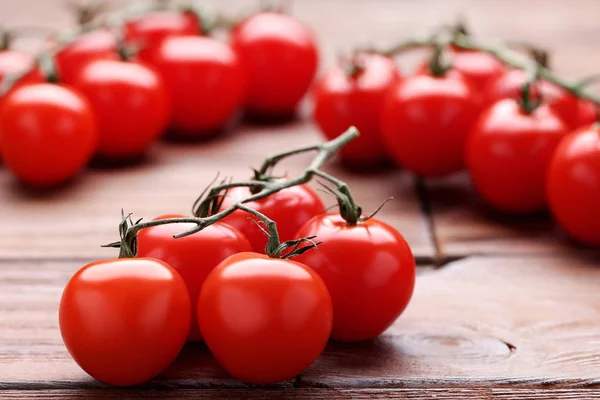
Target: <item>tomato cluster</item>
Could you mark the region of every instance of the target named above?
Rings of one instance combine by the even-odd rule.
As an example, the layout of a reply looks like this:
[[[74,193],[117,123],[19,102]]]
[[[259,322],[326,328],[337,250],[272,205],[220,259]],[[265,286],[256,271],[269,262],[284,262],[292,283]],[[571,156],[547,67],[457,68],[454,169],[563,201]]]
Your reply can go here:
[[[217,195],[211,191],[204,200],[194,206],[194,217],[171,214],[158,217],[144,225],[124,218],[121,224],[121,241],[113,244],[121,249],[121,258],[94,262],[85,266],[72,277],[64,290],[59,312],[61,333],[66,346],[77,363],[92,376],[106,383],[121,386],[135,385],[151,379],[172,363],[186,342],[204,341],[220,364],[235,378],[254,384],[268,384],[294,378],[317,359],[330,339],[350,342],[372,339],[387,329],[405,309],[411,298],[415,281],[415,261],[410,248],[400,233],[382,221],[362,215],[360,209],[340,192],[338,213],[326,213],[319,197],[309,187],[294,180],[268,177],[261,182],[257,174],[252,182],[228,183],[226,191]],[[178,238],[173,237],[185,230],[196,233]],[[206,203],[216,212],[203,215]],[[211,222],[197,232],[198,221]],[[265,190],[267,195],[251,199]],[[262,188],[258,192],[248,189],[256,186]],[[329,143],[322,151],[331,151]],[[259,226],[267,218],[266,227]],[[310,171],[316,171],[313,162]],[[318,245],[319,251],[310,250]]]
[[[596,107],[592,101],[582,99],[572,93],[582,88],[573,84],[569,89],[545,79],[540,79],[523,69],[508,67],[495,56],[485,51],[451,45],[435,48],[431,62],[425,63],[410,75],[401,75],[390,55],[384,53],[358,52],[327,71],[318,79],[314,88],[314,119],[326,137],[331,138],[346,125],[354,124],[362,131],[361,137],[342,151],[341,156],[345,164],[353,168],[374,168],[389,159],[421,178],[440,178],[466,169],[477,192],[488,205],[504,213],[534,213],[549,208],[566,231],[581,242],[592,245],[600,245],[600,212],[595,204],[600,204],[599,126],[596,122]],[[449,57],[448,65],[441,64],[438,53],[443,50]]]
[[[10,50],[0,51],[0,76],[31,71],[0,99],[0,152],[7,168],[25,183],[36,186],[56,186],[72,178],[94,157],[120,161],[140,158],[166,131],[175,136],[188,139],[203,139],[215,135],[228,126],[240,111],[266,118],[278,118],[292,116],[314,77],[318,62],[318,53],[314,36],[310,30],[295,19],[282,13],[264,11],[249,16],[231,27],[227,42],[202,34],[202,23],[197,15],[187,11],[155,10],[124,23],[119,32],[103,27],[81,34],[64,45],[55,43],[46,55],[53,67],[48,71],[47,65],[37,68],[29,55]],[[138,48],[137,54],[129,54],[132,48]],[[50,85],[46,80],[59,81]]]

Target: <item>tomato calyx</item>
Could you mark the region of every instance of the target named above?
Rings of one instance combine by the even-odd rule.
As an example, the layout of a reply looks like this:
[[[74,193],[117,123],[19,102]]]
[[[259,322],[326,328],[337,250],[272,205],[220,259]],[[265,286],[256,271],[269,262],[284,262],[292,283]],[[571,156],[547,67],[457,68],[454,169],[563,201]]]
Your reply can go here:
[[[446,73],[452,66],[450,62],[444,62],[443,57],[445,56],[446,48],[446,43],[438,42],[434,45],[433,54],[429,63],[429,69],[432,75],[436,77],[443,77]]]

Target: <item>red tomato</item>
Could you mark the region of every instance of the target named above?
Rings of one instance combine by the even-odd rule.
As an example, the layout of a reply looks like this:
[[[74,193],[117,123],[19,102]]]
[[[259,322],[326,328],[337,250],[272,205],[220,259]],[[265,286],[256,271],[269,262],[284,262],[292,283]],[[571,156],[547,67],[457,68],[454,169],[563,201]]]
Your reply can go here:
[[[163,78],[172,98],[173,110],[171,126],[179,135],[190,137],[204,137],[214,134],[216,130],[225,126],[243,102],[245,91],[245,74],[237,56],[229,46],[215,39],[196,36],[172,36],[164,40],[158,50],[154,64]]]
[[[422,177],[441,177],[461,170],[464,166],[463,154],[466,137],[477,116],[478,104],[471,86],[463,76],[455,70],[450,70],[443,76],[439,77],[428,74],[420,74],[404,79],[393,87],[386,97],[382,113],[381,126],[384,141],[390,154],[398,164]]]
[[[294,114],[297,105],[308,89],[314,77],[318,64],[318,53],[314,36],[310,30],[295,19],[285,14],[270,12],[263,12],[245,19],[231,31],[231,44],[240,57],[249,74],[249,89],[246,100],[246,108],[250,113],[262,116],[286,117]]]
[[[68,283],[62,295],[59,312],[60,328],[63,340],[70,354],[83,370],[100,381],[117,386],[129,386],[143,383],[151,379],[167,367],[176,357],[184,345],[190,327],[190,301],[182,278],[167,264],[158,260],[141,258],[137,259],[118,259],[98,261],[86,265],[75,274]]]
[[[551,157],[560,140],[568,131],[563,122],[547,105],[540,106],[530,114],[524,113],[516,100],[505,98],[483,112],[471,133],[466,148],[466,159],[469,172],[475,188],[487,203],[500,211],[514,213],[530,213],[545,209],[545,177]]]
[[[281,242],[293,239],[297,231],[311,218],[323,212],[325,207],[318,196],[308,186],[300,185],[282,190],[264,199],[254,202],[244,203],[249,207],[262,213],[276,222]],[[267,242],[267,237],[252,219],[259,221],[254,217],[242,210],[238,210],[224,219],[226,223],[238,229],[250,242],[254,251],[258,253],[264,253]],[[252,195],[247,187],[238,187],[230,189],[222,204],[222,209],[227,207]]]
[[[126,62],[115,60],[97,60],[87,64],[73,82],[73,86],[86,96],[91,105],[98,124],[100,137],[98,151],[101,156],[112,158],[128,158],[138,156],[145,152],[164,131],[168,125],[170,114],[170,105],[167,91],[159,75],[151,68],[136,62]]]
[[[393,60],[387,57],[376,54],[359,54],[356,61],[361,68],[360,72],[354,75],[349,74],[339,65],[334,66],[316,83],[313,95],[315,105],[314,118],[327,138],[332,140],[353,124],[361,132],[359,137],[341,149],[341,157],[348,164],[358,167],[370,167],[380,164],[386,160],[386,151],[382,142],[379,124],[381,111],[385,95],[391,86],[401,78]]]
[[[0,116],[0,141],[2,145],[2,157],[10,170],[19,178],[26,183],[37,186],[53,186],[64,182],[76,175],[91,158],[97,146],[98,136],[95,122],[89,103],[81,94],[70,89],[53,84],[42,83],[22,86],[11,92],[4,100]]]
[[[101,29],[84,34],[56,54],[55,60],[59,79],[64,83],[71,84],[84,66],[91,61],[98,59],[118,59],[116,38],[113,33],[108,30]]]
[[[452,53],[451,61],[452,67],[462,73],[471,83],[474,89],[479,92],[485,89],[486,84],[492,79],[502,74],[505,70],[503,63],[490,54],[484,52],[468,50],[459,50]]]
[[[578,130],[562,139],[555,152],[551,161],[547,178],[547,196],[550,209],[560,224],[572,237],[585,244],[595,246],[600,246],[600,129],[597,124]]]
[[[201,30],[200,23],[195,15],[191,13],[165,10],[160,10],[149,13],[126,24],[124,30],[125,42],[135,46],[139,46],[140,50],[137,55],[138,59],[152,63],[154,60],[156,51],[164,39],[171,36],[180,35],[195,35],[200,34]]]
[[[227,258],[212,271],[203,285],[198,302],[198,318],[203,337],[216,359],[233,377],[254,384],[270,384],[294,378],[310,365],[322,352],[329,338],[332,322],[332,310],[331,299],[324,283],[315,272],[298,262],[273,258],[255,253],[240,253]]]
[[[339,214],[322,214],[312,219],[297,233],[296,238],[316,235],[321,243],[316,251],[310,251],[294,259],[307,265],[318,273],[328,288],[332,299],[334,316],[331,338],[343,341],[358,341],[371,339],[382,333],[399,317],[410,301],[415,283],[415,261],[410,248],[404,239],[396,229],[382,222],[372,218],[353,226],[348,225]]]
[[[167,263],[179,272],[186,284],[192,304],[192,323],[187,341],[198,341],[202,340],[197,321],[197,301],[201,287],[209,273],[223,260],[233,254],[252,251],[248,241],[238,230],[218,221],[197,233],[174,240],[173,235],[191,228],[196,224],[171,224],[161,225],[141,230],[138,235],[138,257],[146,257],[158,259]],[[185,217],[181,215],[164,215],[154,220]]]

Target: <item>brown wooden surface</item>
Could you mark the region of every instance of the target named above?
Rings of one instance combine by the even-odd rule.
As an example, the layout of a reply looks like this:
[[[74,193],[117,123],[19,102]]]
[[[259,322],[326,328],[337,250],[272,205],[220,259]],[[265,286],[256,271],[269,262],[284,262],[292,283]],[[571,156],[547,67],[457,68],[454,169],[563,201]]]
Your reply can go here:
[[[0,398],[283,398],[300,399],[320,397],[342,398],[481,399],[600,399],[600,253],[571,244],[545,215],[519,219],[496,215],[480,203],[462,174],[439,182],[416,182],[408,173],[392,170],[375,174],[352,174],[333,164],[329,170],[349,182],[366,211],[392,195],[396,199],[381,212],[381,218],[398,228],[410,243],[421,266],[414,298],[404,315],[375,341],[352,345],[330,343],[322,357],[296,379],[266,388],[249,387],[228,377],[203,345],[188,346],[173,366],[151,383],[132,390],[113,390],[91,379],[70,359],[61,341],[57,325],[57,308],[63,286],[72,273],[92,259],[114,256],[114,250],[101,249],[98,245],[115,240],[121,207],[143,218],[166,212],[187,212],[194,198],[216,173],[244,178],[266,153],[320,140],[319,134],[307,121],[280,126],[245,125],[214,141],[195,144],[159,143],[145,162],[123,169],[93,167],[68,186],[49,193],[34,193],[16,184],[6,171],[0,169]],[[600,2],[593,0],[437,0],[419,1],[297,0],[293,12],[315,28],[320,38],[325,65],[332,60],[336,50],[369,43],[390,44],[396,39],[450,20],[461,14],[468,17],[473,30],[485,38],[526,38],[555,49],[554,66],[557,71],[575,77],[600,70],[598,46]],[[43,25],[60,29],[72,23],[60,0],[4,0],[0,2],[0,26]],[[252,1],[213,1],[215,6],[233,11],[244,10]],[[308,159],[302,155],[282,166],[282,171],[297,172]],[[35,41],[18,42],[24,48],[35,49]]]

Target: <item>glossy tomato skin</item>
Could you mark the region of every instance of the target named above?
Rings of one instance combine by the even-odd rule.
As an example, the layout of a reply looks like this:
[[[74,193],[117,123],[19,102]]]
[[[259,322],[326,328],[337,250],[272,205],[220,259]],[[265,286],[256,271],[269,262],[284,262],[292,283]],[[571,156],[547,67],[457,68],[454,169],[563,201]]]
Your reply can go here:
[[[309,220],[316,215],[322,213],[325,207],[317,194],[306,185],[298,185],[280,191],[266,198],[254,202],[244,203],[249,207],[262,213],[276,222],[281,242],[293,239],[297,231]],[[264,253],[267,242],[267,237],[252,219],[257,222],[258,219],[243,211],[238,210],[226,217],[223,221],[239,230],[250,242],[254,252]],[[225,208],[252,195],[247,187],[239,187],[230,189],[222,204],[222,208]]]
[[[297,105],[307,91],[315,75],[318,64],[318,52],[315,38],[311,30],[290,16],[281,13],[263,12],[245,19],[231,31],[231,44],[239,56],[248,72],[249,86],[245,107],[250,114],[269,117],[286,117],[294,114]]]
[[[466,148],[466,157],[468,169],[475,189],[490,206],[507,213],[530,213],[543,210],[546,205],[545,180],[549,162],[556,147],[568,130],[560,118],[546,105],[542,105],[529,115],[523,112],[519,104],[514,99],[506,99],[498,102],[483,113],[471,132]]]
[[[473,87],[478,93],[485,89],[486,84],[491,80],[503,73],[505,69],[504,65],[495,57],[487,53],[469,50],[459,50],[453,52],[451,57],[452,67],[462,73],[464,77],[470,81]]]
[[[90,62],[99,59],[118,59],[117,46],[117,42],[113,33],[106,29],[99,29],[82,35],[78,39],[56,54],[55,59],[59,80],[63,83],[72,84],[82,68]]]
[[[348,342],[368,340],[376,337],[388,328],[402,313],[411,299],[415,282],[415,261],[409,246],[396,229],[374,218],[351,227],[337,214],[322,214],[310,220],[297,234],[297,238],[316,235],[321,242],[317,251],[311,251],[294,258],[316,271],[324,281],[332,297],[334,316],[331,338]]]
[[[338,136],[350,126],[355,125],[360,132],[360,136],[342,148],[340,153],[343,161],[348,165],[359,168],[367,168],[383,164],[388,159],[381,137],[379,121],[385,95],[391,86],[400,80],[400,75],[393,60],[382,55],[362,53],[358,55],[356,61],[362,69],[357,75],[349,75],[340,65],[336,65],[325,73],[316,83],[313,91],[314,109],[313,117],[327,139],[332,139]]]
[[[95,120],[90,106],[84,96],[73,90],[55,84],[41,83],[22,86],[11,92],[4,100],[0,116],[0,143],[2,143],[2,157],[9,169],[23,182],[36,186],[55,186],[68,180],[77,174],[91,158],[97,146],[98,136]]]
[[[580,242],[592,246],[600,246],[600,129],[596,123],[595,125],[580,129],[563,138],[552,157],[547,177],[547,193],[550,210],[567,233]]]
[[[197,302],[201,287],[209,273],[222,261],[231,255],[242,252],[251,252],[251,247],[247,239],[236,229],[224,223],[218,222],[192,235],[177,239],[172,238],[174,234],[180,233],[195,226],[195,224],[166,224],[144,229],[138,234],[138,256],[159,259],[169,264],[181,275],[186,284],[192,305],[192,322],[188,338],[192,342],[202,340],[197,321]],[[166,215],[155,218],[155,220],[186,217],[182,215]]]
[[[162,261],[144,258],[95,261],[83,267],[69,281],[62,295],[59,312],[59,321],[62,338],[72,357],[88,374],[101,381],[115,386],[131,386],[148,381],[165,369],[176,357],[184,345],[190,326],[190,301],[183,281],[176,271]]]
[[[166,10],[158,10],[147,14],[131,21],[125,25],[124,32],[124,36],[125,42],[131,45],[139,46],[140,50],[137,54],[138,59],[151,63],[155,60],[156,55],[155,53],[164,39],[171,36],[184,35],[195,35],[200,34],[201,30],[200,24],[196,16],[191,13]]]
[[[464,166],[463,153],[467,135],[477,116],[479,108],[477,100],[470,84],[458,71],[450,70],[443,76],[439,77],[424,73],[405,78],[397,84],[388,92],[384,104],[380,123],[383,139],[391,156],[397,163],[421,177],[442,177],[461,170]]]
[[[289,260],[274,259],[255,253],[241,253],[229,257],[216,267],[207,278],[201,291],[198,304],[198,318],[203,337],[211,351],[222,366],[235,378],[254,384],[270,384],[294,378],[310,365],[323,351],[330,335],[332,320],[332,310],[331,299],[324,283],[314,271],[302,264]]]
[[[179,136],[200,138],[212,135],[219,129],[224,127],[242,104],[245,93],[246,77],[238,57],[228,45],[212,38],[196,36],[173,36],[163,40],[153,64],[162,76],[170,95],[173,107],[171,127]]]
[[[115,60],[97,60],[87,64],[73,82],[73,86],[86,96],[90,103],[98,124],[100,138],[97,153],[103,157],[120,159],[140,156],[154,143],[167,127],[171,113],[171,109],[167,90],[160,76],[153,68],[137,62],[126,62]]]

